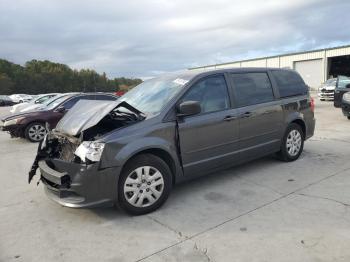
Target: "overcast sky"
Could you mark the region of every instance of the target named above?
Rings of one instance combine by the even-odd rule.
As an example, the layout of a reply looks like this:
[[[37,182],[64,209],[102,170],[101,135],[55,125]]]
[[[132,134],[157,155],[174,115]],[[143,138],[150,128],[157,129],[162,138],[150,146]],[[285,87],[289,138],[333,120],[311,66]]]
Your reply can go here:
[[[67,64],[73,68],[92,68],[101,73],[106,72],[109,77],[121,76],[136,77],[152,76],[163,72],[177,70],[195,66],[227,62],[235,60],[346,44],[350,43],[350,1],[298,0],[263,0],[212,0],[164,0],[138,1],[126,0],[122,1],[112,0],[108,1],[72,0],[0,0],[0,57],[21,64],[30,59],[44,59]]]

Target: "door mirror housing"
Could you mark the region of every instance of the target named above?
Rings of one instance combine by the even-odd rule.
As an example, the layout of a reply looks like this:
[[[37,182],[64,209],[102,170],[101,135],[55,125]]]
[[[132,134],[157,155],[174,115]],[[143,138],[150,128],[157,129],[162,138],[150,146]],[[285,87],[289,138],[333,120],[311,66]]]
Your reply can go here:
[[[181,103],[180,103],[177,108],[177,115],[180,116],[188,116],[198,114],[201,112],[201,107],[199,102],[197,101],[186,101]]]

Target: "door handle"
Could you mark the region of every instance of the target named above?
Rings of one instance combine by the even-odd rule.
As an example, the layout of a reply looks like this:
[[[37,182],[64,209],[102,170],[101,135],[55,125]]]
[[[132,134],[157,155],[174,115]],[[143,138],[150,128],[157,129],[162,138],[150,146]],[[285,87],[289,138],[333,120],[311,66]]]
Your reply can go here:
[[[222,120],[226,121],[229,121],[237,119],[237,116],[229,116],[231,115],[227,116]]]
[[[252,113],[250,112],[246,112],[242,114],[239,116],[242,118],[247,118],[252,116]]]

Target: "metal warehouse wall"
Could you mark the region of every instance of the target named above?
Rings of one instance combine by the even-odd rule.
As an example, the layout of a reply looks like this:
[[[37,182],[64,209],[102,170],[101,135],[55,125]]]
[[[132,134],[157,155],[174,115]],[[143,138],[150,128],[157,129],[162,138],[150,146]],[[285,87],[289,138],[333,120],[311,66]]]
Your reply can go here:
[[[328,58],[333,57],[339,56],[350,55],[350,45],[345,46],[336,47],[297,53],[285,54],[276,56],[259,58],[246,60],[236,61],[228,63],[191,68],[190,70],[197,69],[218,69],[222,68],[243,67],[268,67],[285,68],[296,69],[296,62],[320,59],[322,59],[322,74],[319,73],[319,68],[315,68],[315,72],[317,71],[318,73],[313,76],[309,76],[310,82],[312,88],[317,88],[317,84],[318,85],[327,80],[328,74]],[[317,67],[317,63],[312,63],[316,65]],[[311,71],[309,67],[308,72]],[[298,72],[302,74],[304,72]]]

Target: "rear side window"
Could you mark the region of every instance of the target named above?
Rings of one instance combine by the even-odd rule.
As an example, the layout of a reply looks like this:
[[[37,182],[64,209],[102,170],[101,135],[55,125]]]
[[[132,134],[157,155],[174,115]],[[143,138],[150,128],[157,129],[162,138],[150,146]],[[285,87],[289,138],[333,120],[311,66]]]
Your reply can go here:
[[[307,94],[308,90],[308,89],[303,80],[296,72],[290,71],[277,70],[275,71],[271,71],[272,74],[275,80],[279,90],[280,96],[282,98],[294,96]]]
[[[239,107],[253,105],[273,101],[274,97],[271,84],[268,75],[265,73],[244,73],[242,74],[231,74],[235,90],[236,90],[237,103]]]

